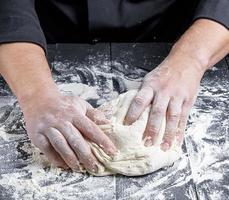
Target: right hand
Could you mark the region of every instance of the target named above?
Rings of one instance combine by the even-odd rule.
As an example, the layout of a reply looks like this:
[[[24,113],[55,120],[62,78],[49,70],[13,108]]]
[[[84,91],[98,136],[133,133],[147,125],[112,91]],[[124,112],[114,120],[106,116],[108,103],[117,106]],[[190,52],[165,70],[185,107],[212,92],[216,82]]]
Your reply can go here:
[[[108,122],[103,114],[94,108],[88,103],[79,97],[65,96],[57,92],[55,95],[45,94],[45,92],[41,95],[37,95],[40,97],[32,98],[21,106],[25,118],[28,135],[34,145],[40,149],[45,154],[52,164],[59,167],[68,168],[77,171],[81,170],[81,166],[92,172],[97,172],[99,163],[95,156],[93,154],[87,140],[94,142],[102,148],[107,154],[112,156],[117,151],[114,145],[110,140],[98,127],[96,124],[104,124]]]
[[[26,126],[29,137],[34,144],[46,155],[51,162],[57,166],[64,167],[69,167],[74,170],[80,170],[81,163],[87,170],[96,172],[97,166],[99,163],[91,151],[90,147],[86,140],[92,141],[101,147],[109,155],[113,154],[116,150],[114,145],[104,133],[98,128],[94,122],[98,124],[106,122],[105,117],[91,106],[85,101],[78,97],[62,96],[52,78],[51,73],[46,58],[44,50],[38,45],[31,43],[16,42],[18,43],[0,44],[0,73],[8,83],[12,91],[16,95],[25,118]]]

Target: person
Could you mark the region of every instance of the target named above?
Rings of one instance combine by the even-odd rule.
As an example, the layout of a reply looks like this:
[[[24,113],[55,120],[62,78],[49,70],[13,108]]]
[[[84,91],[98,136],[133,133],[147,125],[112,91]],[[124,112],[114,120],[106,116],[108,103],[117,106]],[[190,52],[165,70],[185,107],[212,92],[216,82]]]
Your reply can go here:
[[[130,42],[153,41],[176,41],[169,54],[160,65],[145,76],[140,89],[129,108],[124,123],[128,125],[136,121],[146,107],[152,103],[149,119],[144,134],[145,146],[153,145],[158,134],[163,118],[167,119],[165,131],[161,148],[167,152],[175,138],[182,144],[184,131],[190,110],[196,98],[200,81],[206,70],[229,53],[229,0],[201,0],[197,1],[165,0],[152,1],[148,0],[128,0],[124,1],[102,0],[75,1],[71,0],[43,0],[38,1],[30,0],[1,0],[0,5],[0,72],[16,96],[24,115],[28,135],[31,140],[48,158],[54,165],[75,170],[79,170],[81,166],[95,173],[98,169],[98,162],[91,150],[86,140],[90,140],[96,143],[111,157],[118,150],[105,134],[98,128],[98,124],[108,123],[103,114],[94,108],[85,101],[78,97],[63,96],[59,91],[51,75],[46,56],[46,40],[51,43],[60,42],[87,42],[91,43],[112,41],[117,42],[126,41]]]

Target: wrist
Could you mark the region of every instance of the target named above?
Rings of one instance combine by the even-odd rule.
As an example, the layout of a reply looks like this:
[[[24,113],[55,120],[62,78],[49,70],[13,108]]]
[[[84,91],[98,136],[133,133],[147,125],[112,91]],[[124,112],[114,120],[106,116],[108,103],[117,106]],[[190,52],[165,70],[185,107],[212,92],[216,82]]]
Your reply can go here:
[[[188,45],[190,47],[186,47],[186,45],[176,43],[173,47],[168,56],[168,60],[173,61],[173,62],[175,65],[179,65],[179,63],[181,63],[180,65],[186,68],[188,66],[189,66],[194,69],[201,74],[204,74],[207,69],[208,71],[209,67],[209,63],[210,59],[208,58],[207,53],[203,52],[203,50],[196,50],[191,47]]]
[[[59,91],[55,83],[53,82],[47,82],[48,81],[39,84],[35,84],[25,91],[20,91],[17,96],[16,94],[19,103],[22,109],[27,108],[25,107],[30,107],[30,105],[35,105],[42,101],[44,98],[49,99],[59,96]]]
[[[56,95],[58,94],[58,89],[52,77],[50,69],[46,58],[43,50],[40,46],[30,43],[11,43],[0,46],[0,72],[10,87],[12,91],[16,96],[21,106],[21,107],[25,107],[31,102],[38,102],[43,96]]]

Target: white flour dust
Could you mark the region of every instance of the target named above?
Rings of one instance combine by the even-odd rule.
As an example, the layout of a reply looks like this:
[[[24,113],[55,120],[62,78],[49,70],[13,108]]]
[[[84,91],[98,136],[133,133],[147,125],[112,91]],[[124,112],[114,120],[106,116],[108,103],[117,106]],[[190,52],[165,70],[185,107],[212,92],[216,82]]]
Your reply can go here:
[[[114,188],[114,176],[97,178],[87,174],[82,174],[70,171],[64,171],[59,168],[52,167],[49,162],[43,154],[41,154],[39,150],[29,143],[24,142],[21,148],[26,154],[31,155],[26,160],[27,165],[21,169],[17,169],[13,172],[0,175],[0,186],[4,186],[5,190],[10,192],[14,200],[32,200],[48,199],[63,200],[61,199],[75,200],[76,198],[99,199],[106,197],[106,199],[110,199],[113,195],[111,188]],[[61,84],[57,87],[63,92],[70,95],[77,95],[86,100],[92,98],[99,98],[97,90],[97,87],[91,87],[84,84],[72,83],[70,84]],[[27,136],[24,134],[8,134],[5,130],[4,126],[0,126],[0,141],[9,142],[14,141],[27,140]],[[20,156],[19,152],[15,151],[16,155]],[[104,187],[105,184],[108,187]]]
[[[7,190],[13,190],[13,198],[16,200],[22,199],[27,200],[35,199],[33,200],[46,199],[57,199],[55,200],[69,199],[70,200],[79,197],[84,198],[82,197],[86,196],[91,199],[98,193],[104,194],[105,190],[102,184],[107,184],[112,186],[113,181],[113,177],[107,178],[103,178],[103,180],[98,180],[94,177],[77,173],[71,172],[62,171],[61,169],[49,166],[49,163],[44,156],[40,155],[39,150],[33,149],[35,148],[25,147],[26,151],[30,150],[33,155],[30,163],[19,172],[8,174],[3,174],[0,180],[0,185],[4,185]],[[28,176],[27,178],[24,176]]]
[[[223,192],[220,187],[228,172],[225,166],[229,166],[228,155],[229,150],[228,139],[228,130],[229,118],[221,119],[220,115],[229,113],[221,111],[224,109],[229,97],[227,87],[219,84],[217,85],[202,87],[199,96],[190,116],[185,138],[186,147],[188,151],[184,156],[181,161],[168,171],[165,170],[154,174],[148,178],[140,178],[136,179],[130,178],[128,183],[122,186],[128,200],[130,196],[134,199],[149,199],[153,196],[157,200],[161,200],[171,197],[172,200],[176,197],[172,192],[168,194],[165,192],[172,191],[176,187],[184,185],[184,187],[193,179],[199,189],[198,193],[202,199],[206,199],[204,195],[204,191],[208,191],[208,197],[215,200],[222,199]],[[13,171],[7,172],[0,174],[0,187],[15,200],[44,200],[48,199],[52,200],[95,199],[115,199],[117,185],[114,176],[104,177],[95,177],[58,169],[50,166],[48,161],[28,142],[23,142],[26,138],[26,134],[8,134],[4,125],[0,124],[0,146],[12,142],[16,146],[22,141],[23,145],[21,149],[25,152],[30,155],[26,160],[20,159],[21,153],[15,148],[15,153],[19,158],[14,160],[10,157],[2,155],[4,159],[8,160],[13,163],[19,161],[27,164],[20,168],[15,167]],[[136,69],[128,69],[128,73],[125,74],[122,70],[122,64],[115,62],[113,71],[109,71],[109,64],[104,64],[93,65],[88,68],[84,66],[79,66],[83,72],[88,73],[95,72],[96,75],[89,76],[95,82],[87,85],[82,84],[78,87],[78,82],[82,82],[82,77],[75,73],[64,73],[66,67],[61,62],[55,64],[59,71],[63,70],[60,79],[67,77],[72,83],[64,83],[58,82],[58,75],[55,78],[59,84],[59,89],[68,94],[79,95],[85,99],[100,99],[98,105],[117,96],[119,92],[139,88],[143,76],[139,77],[137,74],[142,72],[135,73]],[[5,105],[10,105],[15,99],[8,100],[1,97],[0,108]],[[189,184],[186,196],[195,198],[195,193]],[[106,77],[106,80],[98,79],[100,75]],[[214,99],[218,106],[211,104]],[[224,190],[228,189],[228,185],[225,184]],[[69,63],[69,69],[74,64]]]
[[[96,87],[91,87],[85,84],[79,83],[70,83],[68,84],[62,84],[58,85],[58,89],[59,87],[60,91],[64,91],[65,93],[70,94],[75,96],[79,96],[84,99],[88,99],[92,98],[96,99],[100,97],[99,96],[96,89],[99,89]]]

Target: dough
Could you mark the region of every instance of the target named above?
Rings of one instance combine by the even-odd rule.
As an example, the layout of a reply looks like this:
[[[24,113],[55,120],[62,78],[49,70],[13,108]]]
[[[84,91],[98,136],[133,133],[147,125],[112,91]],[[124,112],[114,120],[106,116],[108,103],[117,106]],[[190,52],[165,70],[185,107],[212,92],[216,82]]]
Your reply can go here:
[[[111,120],[111,124],[99,126],[108,136],[114,143],[118,150],[118,153],[112,158],[107,155],[99,146],[94,143],[90,143],[92,149],[94,153],[100,162],[104,165],[99,168],[99,172],[95,174],[100,176],[119,173],[128,176],[137,176],[147,174],[155,171],[159,169],[173,164],[177,160],[179,159],[182,153],[181,147],[174,143],[169,151],[165,152],[161,150],[159,145],[162,139],[165,127],[165,119],[160,131],[159,137],[155,145],[149,147],[145,147],[142,139],[143,135],[146,125],[150,108],[150,106],[146,108],[146,109],[140,117],[136,122],[129,126],[122,125],[124,119],[130,104],[137,92],[136,90],[131,90],[121,95],[120,94],[118,98],[99,107],[98,109],[104,111],[106,116]]]

